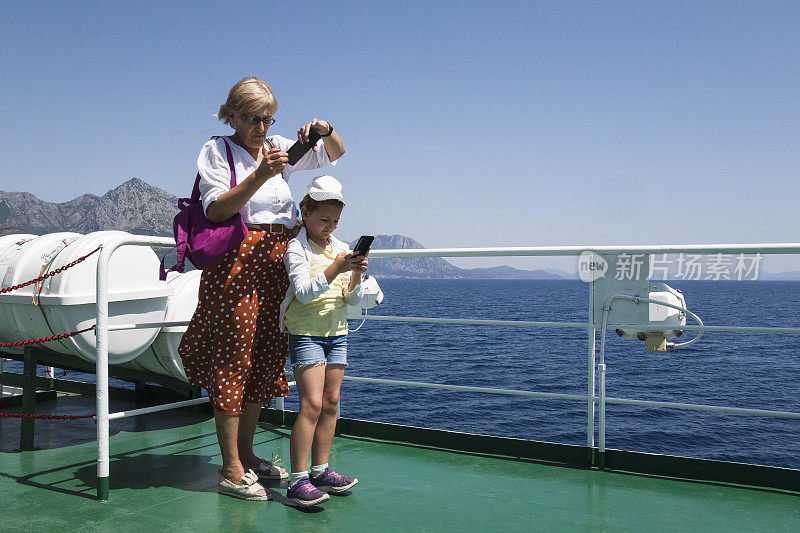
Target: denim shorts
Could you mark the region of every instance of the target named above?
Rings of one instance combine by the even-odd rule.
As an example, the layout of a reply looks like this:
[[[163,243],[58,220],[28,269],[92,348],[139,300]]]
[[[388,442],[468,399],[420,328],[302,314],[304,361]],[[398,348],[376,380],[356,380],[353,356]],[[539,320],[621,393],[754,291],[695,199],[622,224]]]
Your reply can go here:
[[[291,367],[313,364],[339,364],[347,366],[347,335],[325,336],[289,335],[289,348]]]

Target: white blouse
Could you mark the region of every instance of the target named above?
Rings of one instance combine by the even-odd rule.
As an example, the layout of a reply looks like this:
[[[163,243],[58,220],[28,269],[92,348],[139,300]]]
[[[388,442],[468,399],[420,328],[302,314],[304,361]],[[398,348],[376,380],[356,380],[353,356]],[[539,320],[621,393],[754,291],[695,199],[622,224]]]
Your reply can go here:
[[[290,174],[298,170],[306,170],[335,165],[336,161],[330,162],[321,138],[317,144],[317,151],[310,150],[293,166],[287,165],[281,174],[268,179],[239,211],[245,223],[257,224],[278,223],[291,228],[295,225],[297,218],[297,211],[287,182]],[[199,186],[203,208],[206,213],[208,206],[222,194],[230,189],[230,173],[223,138],[219,137],[208,141],[202,148],[197,161],[198,171],[200,175]],[[254,172],[258,166],[254,158],[243,148],[226,138],[232,152],[237,185]],[[286,153],[295,141],[276,135],[268,137],[266,147],[271,149],[269,144]]]

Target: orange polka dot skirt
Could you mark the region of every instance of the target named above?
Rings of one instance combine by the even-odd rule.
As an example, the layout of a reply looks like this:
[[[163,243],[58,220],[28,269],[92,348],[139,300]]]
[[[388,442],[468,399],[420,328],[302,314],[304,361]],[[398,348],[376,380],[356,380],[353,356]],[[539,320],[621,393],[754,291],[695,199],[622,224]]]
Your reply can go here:
[[[250,230],[238,249],[231,250],[219,261],[204,271],[201,276],[198,305],[178,349],[188,378],[192,384],[205,388],[215,410],[232,415],[240,415],[243,402],[268,404],[275,397],[289,395],[284,367],[288,352],[288,335],[280,332],[279,323],[280,304],[285,296],[289,283],[283,260],[289,236]]]

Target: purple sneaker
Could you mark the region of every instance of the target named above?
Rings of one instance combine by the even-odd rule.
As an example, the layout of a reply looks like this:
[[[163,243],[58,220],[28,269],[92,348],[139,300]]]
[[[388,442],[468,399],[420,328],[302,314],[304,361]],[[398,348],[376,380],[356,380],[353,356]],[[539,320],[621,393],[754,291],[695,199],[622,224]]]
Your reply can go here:
[[[349,489],[359,482],[357,479],[342,475],[335,472],[326,467],[323,473],[319,477],[310,477],[310,483],[322,491],[338,493]]]
[[[291,505],[308,506],[323,502],[330,498],[328,494],[313,486],[310,482],[308,477],[303,477],[291,487],[288,489],[286,497],[286,504]]]

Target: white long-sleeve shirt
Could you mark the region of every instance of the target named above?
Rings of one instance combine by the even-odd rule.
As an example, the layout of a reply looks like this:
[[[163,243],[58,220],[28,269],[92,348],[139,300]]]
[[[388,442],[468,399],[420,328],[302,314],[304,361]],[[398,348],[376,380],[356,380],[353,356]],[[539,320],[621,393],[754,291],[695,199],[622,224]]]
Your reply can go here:
[[[245,223],[258,224],[277,223],[293,228],[297,219],[297,212],[288,183],[288,178],[294,171],[315,169],[320,167],[335,166],[336,162],[331,162],[327,154],[322,139],[317,142],[317,151],[310,150],[293,166],[287,165],[281,174],[268,179],[239,211]],[[200,176],[199,185],[203,209],[207,213],[207,207],[222,194],[230,189],[230,171],[224,143],[227,142],[231,148],[237,184],[241,182],[256,170],[258,165],[251,154],[228,138],[217,137],[205,143],[198,156],[197,165]],[[267,137],[266,149],[276,148],[286,153],[295,141],[276,135]]]
[[[294,298],[303,304],[307,304],[330,289],[324,271],[312,278],[310,274],[310,266],[313,253],[308,242],[306,228],[302,228],[296,238],[289,241],[284,257],[284,262],[289,276],[290,284],[285,297],[281,305],[279,320],[281,331],[285,331],[284,318],[287,309]],[[356,306],[360,304],[364,294],[363,284],[359,283],[356,287],[345,296],[344,300],[347,305]],[[336,253],[349,252],[347,244],[331,236],[331,240]],[[343,282],[345,287],[349,286],[351,272],[345,272]]]

